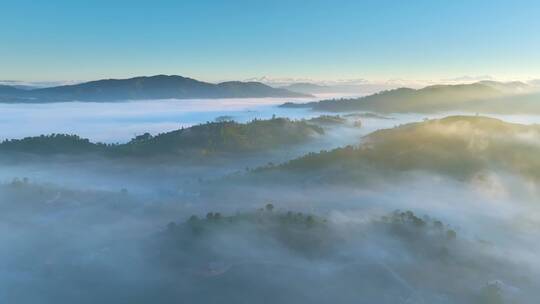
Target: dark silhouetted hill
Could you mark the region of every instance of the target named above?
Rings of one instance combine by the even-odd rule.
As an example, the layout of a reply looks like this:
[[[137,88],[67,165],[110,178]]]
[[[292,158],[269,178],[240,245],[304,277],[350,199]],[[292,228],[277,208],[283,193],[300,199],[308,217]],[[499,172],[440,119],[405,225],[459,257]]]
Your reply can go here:
[[[274,88],[255,82],[226,82],[215,84],[204,82],[181,76],[158,75],[147,77],[138,77],[127,79],[107,79],[88,82],[78,84],[28,90],[13,90],[0,87],[0,102],[44,102],[67,101],[87,101],[98,102],[155,99],[233,98],[282,97],[308,97],[309,95],[293,92],[284,89]]]

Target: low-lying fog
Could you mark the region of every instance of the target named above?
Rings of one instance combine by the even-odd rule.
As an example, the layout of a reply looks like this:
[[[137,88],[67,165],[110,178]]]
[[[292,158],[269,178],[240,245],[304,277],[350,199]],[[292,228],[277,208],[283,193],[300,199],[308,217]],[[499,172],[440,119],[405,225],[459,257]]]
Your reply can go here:
[[[210,121],[220,118],[229,118],[242,123],[254,119],[267,119],[275,115],[279,117],[288,117],[293,119],[310,118],[326,113],[315,112],[305,109],[280,108],[278,106],[286,102],[308,102],[317,99],[265,98],[251,98],[247,99],[155,100],[107,103],[77,102],[34,104],[0,104],[0,140],[55,133],[62,134],[75,134],[93,141],[109,143],[128,141],[136,135],[147,132],[155,134]],[[364,134],[380,129],[415,121],[420,121],[425,118],[437,118],[457,113],[444,113],[428,115],[422,114],[396,114],[391,115],[392,120],[362,118]],[[507,121],[526,123],[540,123],[540,115],[492,115],[483,112],[482,114],[501,118]]]
[[[4,185],[0,190],[1,207],[0,300],[9,303],[167,303],[171,301],[187,301],[194,303],[283,302],[326,303],[331,300],[350,303],[535,303],[540,270],[537,258],[540,221],[535,191],[518,179],[511,180],[505,186],[462,183],[436,176],[419,175],[393,183],[381,183],[376,187],[340,188],[274,187],[270,184],[254,186],[240,185],[219,196],[185,196],[172,199],[139,196],[129,192],[102,192],[83,189],[76,191],[22,181]],[[381,216],[389,216],[394,209],[409,210],[428,224],[416,225],[416,218],[392,219],[390,223],[380,222]],[[193,214],[203,219],[208,212],[220,212],[221,217],[184,223]],[[268,203],[274,204],[274,211],[255,211]],[[307,213],[325,218],[310,224]],[[441,220],[443,229],[437,227],[436,220]]]
[[[336,126],[325,128],[326,134],[309,143],[248,156],[241,159],[192,164],[124,163],[109,159],[57,159],[27,163],[2,161],[0,176],[0,303],[296,303],[537,303],[540,280],[539,246],[540,230],[540,209],[537,183],[505,173],[495,173],[480,181],[461,181],[437,175],[417,172],[388,181],[382,180],[359,186],[329,187],[250,182],[212,189],[227,175],[267,164],[284,162],[311,152],[360,143],[362,136],[379,129],[390,128],[406,123],[447,116],[449,112],[429,116],[411,113],[358,118],[362,126]],[[283,109],[276,106],[291,99],[232,99],[226,100],[177,100],[116,103],[62,103],[31,105],[0,105],[0,138],[17,138],[52,133],[73,133],[94,141],[125,142],[137,134],[164,132],[226,116],[240,122],[275,116],[297,119],[316,117],[322,114],[302,109]],[[540,116],[494,116],[510,122],[540,123]],[[391,213],[397,209],[415,213]],[[185,222],[193,214],[200,218]]]
[[[257,118],[269,118],[273,115],[296,118],[312,117],[318,115],[302,109],[292,111],[276,107],[285,102],[293,100],[297,102],[310,101],[310,99],[295,100],[290,98],[244,98],[242,99],[210,99],[188,100],[156,100],[104,103],[82,102],[74,102],[35,104],[0,104],[0,138],[18,138],[42,134],[59,133],[77,134],[90,140],[110,143],[115,142],[126,142],[137,134],[148,132],[155,134],[210,121],[223,116],[230,117],[237,121],[242,122]]]

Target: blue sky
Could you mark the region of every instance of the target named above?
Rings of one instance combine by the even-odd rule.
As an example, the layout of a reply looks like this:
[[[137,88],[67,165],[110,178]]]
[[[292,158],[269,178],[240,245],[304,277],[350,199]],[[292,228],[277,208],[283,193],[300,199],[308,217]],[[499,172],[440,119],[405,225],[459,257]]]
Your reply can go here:
[[[323,79],[441,79],[472,75],[489,75],[503,79],[518,79],[540,78],[540,1],[459,0],[403,1],[294,1],[200,1],[114,1],[52,0],[48,1],[0,0],[0,79],[36,81],[57,80],[86,80],[109,77],[118,78],[140,75],[165,74],[179,74],[209,81],[240,79],[263,76]]]

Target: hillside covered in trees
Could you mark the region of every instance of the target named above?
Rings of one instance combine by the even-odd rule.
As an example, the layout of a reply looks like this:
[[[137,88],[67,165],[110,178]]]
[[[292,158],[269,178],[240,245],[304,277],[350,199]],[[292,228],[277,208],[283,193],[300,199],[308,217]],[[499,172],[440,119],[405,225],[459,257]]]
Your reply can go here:
[[[254,212],[242,212],[231,216],[212,211],[203,217],[192,216],[185,222],[169,223],[166,229],[152,241],[154,261],[178,277],[196,279],[199,285],[180,291],[198,303],[223,299],[234,302],[249,299],[254,301],[262,296],[277,302],[284,299],[306,300],[312,303],[327,303],[331,301],[363,303],[398,303],[402,300],[436,302],[441,298],[462,303],[500,303],[509,297],[516,299],[533,291],[532,285],[525,279],[513,275],[510,263],[482,251],[483,242],[465,240],[450,226],[428,216],[419,216],[411,211],[395,211],[385,215],[368,217],[364,223],[341,223],[310,214],[277,209],[271,203]],[[520,295],[508,293],[507,285],[520,287]],[[225,286],[244,286],[243,290],[235,289],[236,293],[228,293]],[[214,286],[212,294],[201,292]],[[279,287],[280,293],[269,292]],[[493,276],[507,283],[494,281]],[[498,268],[493,268],[494,263],[500,263]]]
[[[371,174],[392,176],[396,172],[424,171],[446,175],[459,179],[469,179],[490,171],[501,171],[520,175],[538,181],[540,180],[540,161],[538,157],[540,150],[540,127],[533,125],[525,125],[509,123],[496,119],[477,116],[452,116],[446,118],[408,124],[389,129],[377,131],[366,136],[359,146],[350,146],[317,153],[312,153],[279,166],[257,169],[258,173],[292,173],[300,178],[314,178],[323,181],[338,183],[369,179]]]
[[[256,120],[246,123],[239,123],[232,121],[211,122],[153,136],[148,133],[138,136],[124,144],[111,144],[93,143],[88,140],[75,135],[55,134],[20,139],[6,140],[0,144],[0,154],[24,154],[45,155],[60,154],[68,155],[97,154],[113,157],[168,156],[191,154],[198,155],[207,155],[215,153],[243,153],[261,151],[306,142],[317,136],[324,134],[324,130],[320,127],[305,121],[296,121],[284,118],[275,118],[268,120]]]

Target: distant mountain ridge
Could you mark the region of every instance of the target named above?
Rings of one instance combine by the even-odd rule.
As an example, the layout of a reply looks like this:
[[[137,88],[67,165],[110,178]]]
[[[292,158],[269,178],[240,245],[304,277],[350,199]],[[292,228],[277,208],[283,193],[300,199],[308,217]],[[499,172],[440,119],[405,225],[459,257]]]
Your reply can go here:
[[[126,79],[106,79],[87,82],[78,84],[26,90],[4,85],[0,85],[0,102],[16,102],[38,103],[62,101],[89,101],[96,102],[153,99],[160,99],[229,98],[296,97],[310,97],[310,95],[279,88],[273,88],[262,83],[233,81],[215,84],[175,75],[157,75],[155,76],[145,76]]]
[[[344,99],[331,99],[303,104],[286,103],[281,107],[302,107],[320,111],[340,112],[357,111],[365,111],[385,113],[404,113],[408,112],[427,113],[450,111],[462,111],[508,113],[526,113],[530,111],[540,113],[540,103],[532,101],[540,99],[538,93],[533,91],[533,87],[521,82],[508,82],[483,81],[470,84],[448,85],[434,85],[419,89],[401,88],[384,91],[364,97]]]
[[[285,89],[296,92],[308,94],[321,93],[326,93],[333,90],[332,89],[332,88],[328,86],[324,85],[320,85],[312,83],[302,82],[304,83],[295,83],[288,85],[279,87]]]
[[[5,85],[0,84],[0,95],[3,94],[7,94],[16,93],[20,91],[21,90],[13,86]]]
[[[393,89],[397,87],[395,84],[387,83],[364,83],[350,84],[346,83],[342,84],[319,84],[307,82],[299,82],[281,86],[278,87],[284,89],[296,92],[307,94],[341,94],[361,96],[372,94],[384,90]]]

